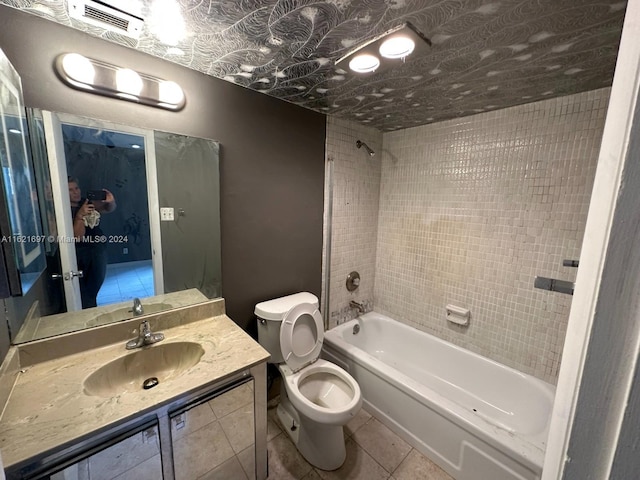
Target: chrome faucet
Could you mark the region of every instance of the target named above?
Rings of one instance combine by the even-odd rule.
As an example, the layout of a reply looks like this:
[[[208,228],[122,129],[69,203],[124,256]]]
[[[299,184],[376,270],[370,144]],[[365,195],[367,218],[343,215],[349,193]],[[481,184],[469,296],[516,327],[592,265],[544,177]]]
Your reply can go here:
[[[354,300],[350,300],[349,305],[350,307],[357,310],[359,314],[364,314],[365,312],[364,302],[358,302]]]
[[[143,346],[150,345],[158,342],[164,339],[164,333],[152,333],[148,320],[141,321],[139,328],[139,333],[138,337],[131,340],[126,343],[126,349],[132,349],[139,348]]]
[[[139,298],[138,299],[137,297],[133,299],[133,307],[131,311],[133,314],[133,316],[139,316],[143,314],[144,313],[144,309]]]

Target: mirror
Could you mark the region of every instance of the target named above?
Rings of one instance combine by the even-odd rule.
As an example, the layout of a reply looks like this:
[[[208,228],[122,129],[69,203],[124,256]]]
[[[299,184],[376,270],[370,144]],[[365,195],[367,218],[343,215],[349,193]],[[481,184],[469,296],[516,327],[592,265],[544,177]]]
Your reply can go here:
[[[1,239],[9,274],[10,295],[22,295],[26,294],[45,268],[45,261],[37,193],[29,154],[27,150],[26,139],[27,126],[20,79],[16,71],[0,50],[0,156],[2,183],[1,191],[5,205],[2,209],[3,238]],[[10,280],[15,268],[18,272],[19,278],[17,283]]]
[[[43,242],[48,258],[59,256],[60,262],[46,262],[53,265],[63,263],[62,272],[47,271],[48,275],[62,275],[56,280],[48,279],[50,295],[59,295],[63,283],[68,306],[61,311],[38,311],[52,302],[36,301],[12,343],[20,343],[132,318],[132,298],[141,298],[145,315],[221,297],[221,279],[219,197],[219,147],[216,141],[157,131],[148,131],[93,119],[28,109],[31,126],[30,141],[46,238],[55,242]],[[69,183],[60,179],[61,172],[75,177],[83,191],[107,189],[116,198],[117,208],[112,212],[101,216],[100,224],[107,239],[107,273],[97,298],[97,306],[78,310],[69,303],[68,286],[80,283],[76,277],[64,279],[71,270],[65,268],[65,254],[75,260],[76,245],[66,241],[70,236],[71,215]],[[173,212],[161,220],[160,210]]]

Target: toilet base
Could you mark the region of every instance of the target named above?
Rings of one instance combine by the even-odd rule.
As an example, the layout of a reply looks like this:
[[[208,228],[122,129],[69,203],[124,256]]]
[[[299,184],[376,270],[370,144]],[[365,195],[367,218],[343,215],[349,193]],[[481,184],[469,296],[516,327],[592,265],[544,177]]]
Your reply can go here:
[[[309,463],[319,469],[328,471],[335,470],[342,466],[346,458],[346,450],[343,429],[342,425],[324,425],[313,421],[299,414],[288,399],[285,392],[281,392],[280,402],[277,408],[277,414],[280,421],[285,430],[298,450]]]

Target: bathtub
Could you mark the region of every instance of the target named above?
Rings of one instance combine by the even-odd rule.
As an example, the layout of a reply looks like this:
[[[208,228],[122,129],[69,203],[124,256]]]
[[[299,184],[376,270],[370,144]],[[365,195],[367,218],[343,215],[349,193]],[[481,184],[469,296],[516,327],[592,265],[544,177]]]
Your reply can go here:
[[[374,311],[325,332],[322,357],[343,367],[358,381],[363,394],[365,408],[415,448],[440,466],[457,480],[531,480],[540,478],[555,389],[552,385],[415,329]],[[359,326],[359,332],[354,335],[354,326]]]

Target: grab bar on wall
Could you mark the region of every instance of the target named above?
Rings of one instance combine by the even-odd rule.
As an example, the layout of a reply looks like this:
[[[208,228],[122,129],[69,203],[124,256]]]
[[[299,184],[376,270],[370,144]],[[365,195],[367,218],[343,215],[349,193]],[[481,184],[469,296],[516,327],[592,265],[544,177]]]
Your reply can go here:
[[[563,259],[562,265],[566,267],[573,267],[577,268],[579,265],[579,261],[577,260],[571,260],[565,259],[564,261]]]
[[[553,291],[570,295],[573,295],[574,291],[575,283],[568,281],[536,276],[533,287],[549,291]]]

